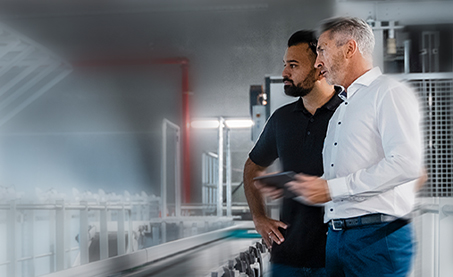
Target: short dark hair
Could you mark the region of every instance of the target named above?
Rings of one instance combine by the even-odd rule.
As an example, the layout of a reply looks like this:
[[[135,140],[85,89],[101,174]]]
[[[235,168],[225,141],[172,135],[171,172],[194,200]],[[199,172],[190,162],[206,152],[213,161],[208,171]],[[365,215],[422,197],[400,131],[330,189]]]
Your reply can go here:
[[[317,41],[315,32],[310,30],[300,30],[291,35],[291,36],[288,41],[288,47],[295,46],[302,43],[307,43],[315,55],[317,55],[316,49],[317,45]]]

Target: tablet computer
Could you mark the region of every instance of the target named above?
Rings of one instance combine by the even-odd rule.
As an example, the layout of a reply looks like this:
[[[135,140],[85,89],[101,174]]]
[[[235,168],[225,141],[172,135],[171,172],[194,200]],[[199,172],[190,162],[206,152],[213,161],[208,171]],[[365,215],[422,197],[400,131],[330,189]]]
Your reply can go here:
[[[258,181],[267,186],[269,186],[285,190],[284,195],[284,197],[291,198],[298,196],[296,195],[285,187],[286,183],[294,180],[294,175],[295,177],[296,173],[292,171],[287,171],[285,172],[278,173],[274,174],[270,174],[256,177],[252,180]]]

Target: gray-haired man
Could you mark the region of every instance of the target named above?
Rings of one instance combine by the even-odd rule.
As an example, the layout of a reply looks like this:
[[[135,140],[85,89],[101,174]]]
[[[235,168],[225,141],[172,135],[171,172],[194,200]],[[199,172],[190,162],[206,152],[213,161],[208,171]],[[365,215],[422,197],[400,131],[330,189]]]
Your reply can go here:
[[[292,190],[311,203],[326,203],[324,221],[329,223],[329,227],[326,251],[326,268],[329,276],[406,276],[410,269],[413,252],[413,240],[412,227],[407,218],[414,206],[416,181],[422,174],[422,147],[419,123],[420,116],[417,99],[410,88],[383,75],[377,66],[373,68],[372,55],[374,44],[374,37],[371,29],[363,20],[355,18],[334,18],[326,21],[322,24],[317,50],[318,54],[315,67],[320,69],[328,83],[342,86],[345,90],[343,94],[344,100],[330,120],[323,150],[323,160],[324,174],[321,178],[307,175],[298,175],[297,180],[288,184]]]

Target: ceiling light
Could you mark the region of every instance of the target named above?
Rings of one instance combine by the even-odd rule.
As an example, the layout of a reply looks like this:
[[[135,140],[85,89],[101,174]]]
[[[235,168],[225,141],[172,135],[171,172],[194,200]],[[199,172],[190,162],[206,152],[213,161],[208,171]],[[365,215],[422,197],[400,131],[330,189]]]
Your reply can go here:
[[[249,128],[253,126],[254,125],[253,121],[249,119],[245,119],[241,120],[233,119],[235,120],[226,120],[225,123],[228,128]]]
[[[191,127],[197,129],[214,129],[219,127],[219,121],[217,120],[195,120],[191,122]]]

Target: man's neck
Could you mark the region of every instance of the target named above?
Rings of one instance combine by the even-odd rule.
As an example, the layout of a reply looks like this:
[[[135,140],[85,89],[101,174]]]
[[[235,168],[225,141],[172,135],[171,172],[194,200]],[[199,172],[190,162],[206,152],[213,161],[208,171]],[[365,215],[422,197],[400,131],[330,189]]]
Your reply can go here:
[[[322,81],[314,87],[312,91],[307,95],[303,97],[302,98],[304,105],[304,106],[307,110],[309,112],[313,115],[315,114],[317,109],[321,107],[331,99],[331,98],[335,93],[334,87],[329,85],[324,81]]]
[[[347,90],[352,83],[367,72],[373,68],[373,67],[372,63],[367,61],[367,60],[362,59],[360,60],[356,60],[356,62],[350,64],[346,70],[347,73],[348,71],[347,77],[343,83],[342,86]]]

